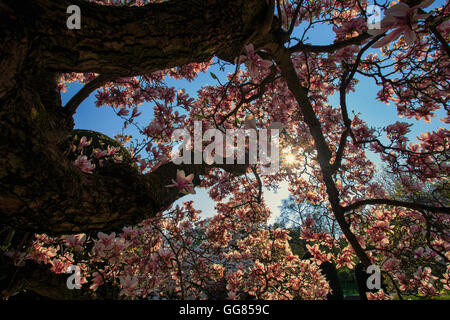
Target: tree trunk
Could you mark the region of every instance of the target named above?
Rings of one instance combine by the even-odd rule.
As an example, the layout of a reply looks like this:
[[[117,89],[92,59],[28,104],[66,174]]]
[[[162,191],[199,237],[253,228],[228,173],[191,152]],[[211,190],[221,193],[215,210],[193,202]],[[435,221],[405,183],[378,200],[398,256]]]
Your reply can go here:
[[[215,55],[231,61],[239,54],[243,45],[256,29],[267,8],[266,0],[207,1],[175,0],[139,7],[116,7],[102,6],[79,0],[63,1],[41,0],[0,0],[0,7],[0,73],[0,198],[1,224],[21,230],[59,234],[115,230],[129,224],[134,224],[163,210],[182,195],[174,188],[164,188],[176,174],[176,169],[182,169],[197,176],[205,172],[207,165],[186,166],[164,165],[148,175],[142,175],[126,164],[108,164],[93,174],[83,173],[63,156],[68,147],[67,140],[73,128],[72,114],[62,107],[57,84],[58,75],[62,72],[92,72],[117,76],[140,75],[193,62],[207,61]],[[81,30],[68,30],[66,8],[74,3],[81,8]],[[242,166],[221,166],[235,173],[245,172]]]

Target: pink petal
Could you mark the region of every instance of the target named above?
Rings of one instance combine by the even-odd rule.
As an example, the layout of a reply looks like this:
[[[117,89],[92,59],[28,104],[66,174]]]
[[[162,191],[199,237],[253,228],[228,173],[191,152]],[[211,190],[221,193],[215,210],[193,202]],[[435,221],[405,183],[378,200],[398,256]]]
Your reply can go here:
[[[402,21],[403,23],[402,19],[399,19],[393,16],[386,16],[381,22],[381,27],[384,29],[389,29],[394,27],[397,25],[403,24]]]
[[[254,54],[254,48],[253,44],[248,44],[250,45],[245,46],[246,51],[248,56],[250,56]]]
[[[262,67],[265,69],[266,69],[272,66],[273,62],[272,64],[272,61],[267,60],[263,60],[261,63]]]
[[[177,180],[180,179],[185,179],[185,172],[182,170],[177,170]]]
[[[405,3],[401,2],[391,7],[385,11],[385,15],[387,16],[404,17],[405,17],[410,9],[410,7]]]
[[[244,63],[247,59],[247,56],[243,55],[241,55],[237,61],[238,64]]]
[[[405,39],[406,43],[410,46],[414,44],[414,43],[417,39],[415,32],[413,30],[407,29],[409,30],[405,31]]]
[[[388,35],[373,45],[372,48],[380,48],[384,46],[397,39],[402,33],[404,29],[402,28],[397,28],[397,29],[393,31]]]

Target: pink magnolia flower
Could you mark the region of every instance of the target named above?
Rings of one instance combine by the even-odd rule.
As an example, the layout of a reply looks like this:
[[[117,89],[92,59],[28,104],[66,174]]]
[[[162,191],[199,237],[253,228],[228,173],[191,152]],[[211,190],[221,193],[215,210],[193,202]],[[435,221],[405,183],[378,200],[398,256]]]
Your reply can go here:
[[[371,29],[367,31],[371,34],[375,36],[383,33],[390,29],[394,29],[393,31],[372,46],[374,48],[379,48],[384,46],[397,39],[403,33],[405,40],[408,45],[412,45],[417,40],[417,36],[414,30],[417,28],[418,20],[423,19],[428,17],[428,14],[419,14],[417,9],[429,7],[435,0],[426,0],[415,6],[411,7],[405,3],[401,2],[391,7],[385,11],[385,17],[381,22],[381,29]]]
[[[95,164],[92,164],[90,160],[87,159],[87,156],[83,156],[81,155],[74,161],[74,165],[76,166],[82,171],[86,173],[92,173],[92,171],[95,167]]]
[[[394,257],[395,258],[390,258],[384,262],[384,268],[389,271],[391,271],[399,265],[401,261],[398,259]]]
[[[271,61],[267,60],[263,60],[259,55],[255,54],[255,53],[253,44],[246,45],[245,48],[247,54],[245,55],[240,56],[237,63],[241,63],[245,62],[246,67],[249,73],[252,78],[256,78],[259,74],[260,69],[264,70],[268,68],[273,64]]]
[[[117,163],[121,163],[123,160],[123,156],[118,156],[120,155],[115,154],[113,157],[114,162]]]
[[[172,179],[173,184],[168,185],[165,187],[177,187],[179,191],[185,194],[192,193],[190,194],[195,194],[194,186],[192,182],[193,178],[194,178],[194,174],[190,174],[186,178],[184,170],[177,170],[177,172],[176,181]]]
[[[101,274],[97,272],[94,272],[93,275],[93,281],[92,279],[93,284],[90,287],[90,289],[95,291],[102,283],[103,285],[103,278]]]
[[[112,234],[108,235],[104,233],[100,232],[97,234],[99,240],[95,243],[94,250],[99,257],[103,257],[110,251],[114,248],[115,240],[116,236],[114,232]]]
[[[390,300],[390,297],[382,290],[384,289],[380,289],[378,292],[374,293],[368,292],[367,295],[368,300]]]
[[[94,149],[93,151],[93,155],[97,158],[100,158],[106,156],[108,152],[107,150]]]
[[[86,240],[86,236],[83,232],[82,234],[72,235],[66,236],[65,240],[66,246],[73,248],[78,251],[80,251],[82,250],[82,246]]]
[[[124,276],[119,277],[121,285],[124,288],[121,290],[121,294],[127,296],[132,296],[136,294],[136,293],[138,293],[133,291],[138,291],[139,293],[139,290],[137,290],[139,283],[139,278],[135,276],[128,275]]]
[[[115,147],[108,145],[107,150],[107,154],[109,155],[113,155],[119,151],[120,149],[119,147]]]
[[[84,135],[80,140],[79,146],[77,147],[81,150],[84,147],[89,146],[92,142],[92,138],[88,140],[87,139]]]
[[[308,215],[305,220],[304,225],[308,228],[312,227],[315,223],[314,219],[310,217],[312,216]]]
[[[160,134],[163,129],[160,123],[155,121],[153,121],[144,129],[144,133],[149,136],[155,136],[159,134]]]

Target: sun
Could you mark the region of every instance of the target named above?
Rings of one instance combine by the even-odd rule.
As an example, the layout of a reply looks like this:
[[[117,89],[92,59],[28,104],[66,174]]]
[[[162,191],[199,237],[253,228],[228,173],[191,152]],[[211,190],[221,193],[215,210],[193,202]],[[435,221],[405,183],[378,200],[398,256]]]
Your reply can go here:
[[[289,147],[285,149],[284,150],[282,153],[282,161],[285,167],[291,167],[298,163],[299,160],[297,155],[293,152],[291,147]]]
[[[284,160],[287,165],[291,165],[294,164],[297,160],[296,156],[294,154],[290,153],[289,153],[285,155]]]

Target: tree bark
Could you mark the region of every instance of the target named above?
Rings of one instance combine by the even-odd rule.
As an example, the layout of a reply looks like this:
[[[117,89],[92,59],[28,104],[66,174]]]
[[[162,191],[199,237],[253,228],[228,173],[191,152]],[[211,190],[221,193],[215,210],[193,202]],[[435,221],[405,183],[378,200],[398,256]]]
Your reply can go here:
[[[174,0],[142,7],[114,7],[98,5],[79,0],[64,1],[36,0],[0,0],[0,73],[0,224],[21,230],[52,234],[60,234],[116,230],[125,225],[135,224],[165,209],[182,195],[174,188],[165,188],[176,175],[177,169],[200,176],[208,169],[206,165],[179,166],[169,163],[144,176],[125,164],[109,164],[94,174],[83,173],[64,157],[68,137],[74,127],[72,115],[62,108],[57,82],[58,75],[63,72],[91,72],[121,76],[140,75],[189,63],[207,61],[215,55],[231,61],[238,55],[246,41],[257,29],[268,8],[265,0],[202,1],[190,0]],[[66,7],[75,4],[81,8],[81,30],[68,30]],[[241,166],[221,166],[231,172],[242,174],[246,170]]]
[[[233,61],[245,41],[263,21],[267,7],[265,0],[232,0],[228,1],[216,0],[199,1],[195,0],[174,0],[138,7],[126,7],[104,6],[80,0],[64,0],[60,1],[44,0],[26,0],[22,1],[2,0],[2,29],[15,33],[18,26],[26,30],[27,40],[34,43],[45,68],[57,72],[90,72],[116,74],[123,76],[140,75],[193,62],[201,62],[209,60],[215,55],[223,59]],[[69,5],[78,5],[81,10],[81,30],[69,30],[65,24],[69,15],[65,11]]]

